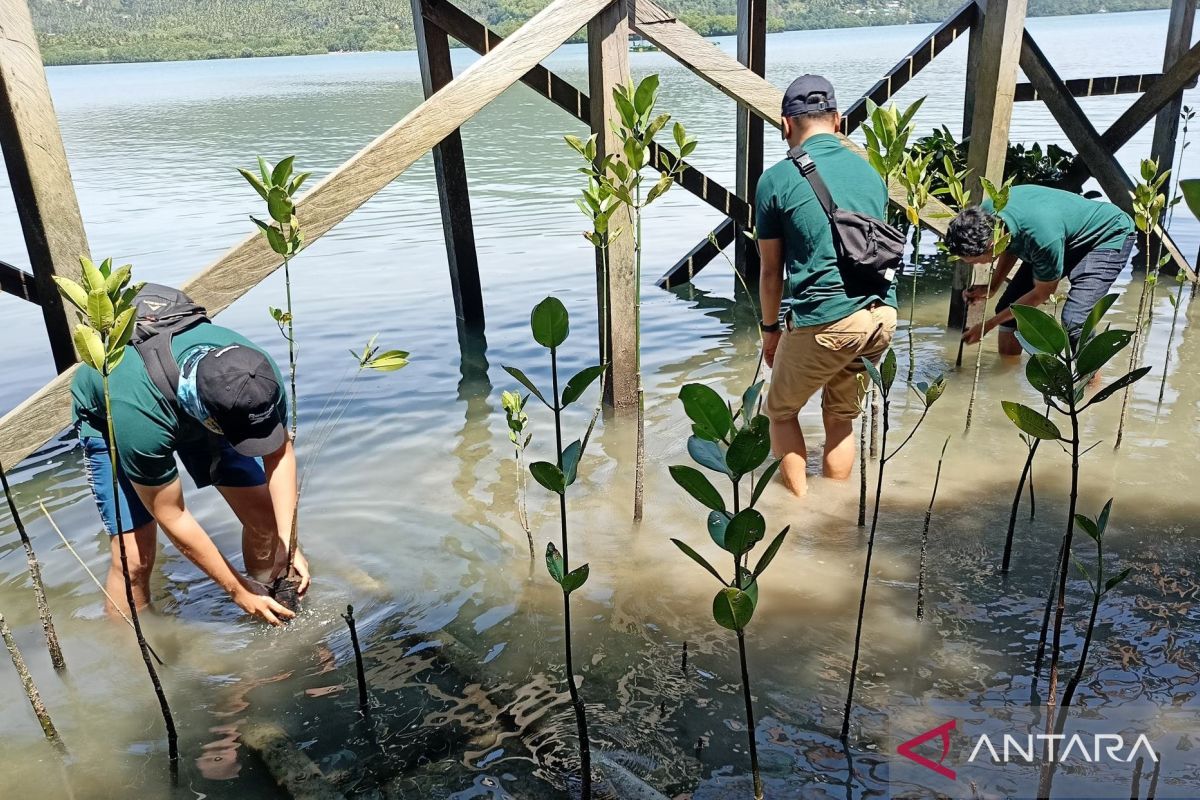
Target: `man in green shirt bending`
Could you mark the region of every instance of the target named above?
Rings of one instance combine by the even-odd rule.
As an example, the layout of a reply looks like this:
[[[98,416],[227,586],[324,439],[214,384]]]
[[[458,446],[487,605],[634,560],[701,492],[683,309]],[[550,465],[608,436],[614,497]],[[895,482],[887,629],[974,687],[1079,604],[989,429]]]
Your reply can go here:
[[[896,327],[896,290],[893,282],[840,269],[830,221],[813,189],[791,156],[806,152],[837,207],[883,219],[888,198],[886,185],[866,160],[845,147],[839,135],[841,121],[832,85],[821,76],[805,75],[795,80],[784,94],[781,129],[791,149],[788,157],[762,173],[755,198],[756,226],[761,265],[760,294],[765,361],[773,368],[766,403],[774,454],[781,459],[780,473],[786,486],[797,497],[807,493],[807,449],[797,415],[813,395],[821,391],[825,439],[822,473],[827,477],[844,481],[852,472],[855,454],[853,420],[860,414],[862,357],[877,360],[889,346]],[[786,297],[787,305],[782,326],[779,313]]]
[[[1021,352],[1011,305],[1040,306],[1053,295],[1063,277],[1069,280],[1070,288],[1062,310],[1062,322],[1075,342],[1091,307],[1107,293],[1128,262],[1135,238],[1133,219],[1113,204],[1087,199],[1074,193],[1040,186],[1013,186],[1005,207],[996,214],[990,201],[962,210],[949,226],[945,244],[951,254],[970,264],[989,264],[993,258],[994,223],[997,219],[1010,236],[1008,247],[996,260],[991,285],[974,286],[965,293],[971,302],[996,295],[1019,259],[1021,264],[997,303],[996,314],[966,331],[962,337],[967,344],[975,343],[997,326],[1001,328],[998,345],[1001,355],[1016,356]]]
[[[155,333],[159,346],[143,350],[131,343],[109,380],[120,489],[114,498],[102,377],[86,364],[78,368],[71,385],[75,423],[83,446],[90,487],[110,538],[112,558],[106,586],[112,600],[124,607],[126,595],[117,534],[117,507],[136,606],[149,604],[149,579],[156,556],[156,533],[159,525],[180,551],[225,590],[242,610],[275,626],[295,614],[266,594],[265,584],[284,567],[297,496],[296,455],[284,424],[287,412],[281,375],[271,358],[238,333],[213,324],[176,289],[148,284],[137,297],[139,331],[157,321],[153,309],[182,308],[194,315],[187,328],[171,333]],[[214,484],[242,523],[242,547],[247,578],[234,569],[186,507],[176,455],[199,488]],[[294,565],[301,578],[298,594],[306,592],[310,575],[304,556],[297,552]]]

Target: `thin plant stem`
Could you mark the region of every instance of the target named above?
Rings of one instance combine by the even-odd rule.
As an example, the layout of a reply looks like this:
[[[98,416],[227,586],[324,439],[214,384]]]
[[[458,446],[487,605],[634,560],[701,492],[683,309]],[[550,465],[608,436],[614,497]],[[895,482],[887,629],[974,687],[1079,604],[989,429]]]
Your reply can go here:
[[[1157,789],[1162,759],[1161,755],[1154,760],[1154,766],[1152,771],[1149,785],[1146,800],[1155,800]]]
[[[569,592],[563,591],[564,641],[566,681],[575,717],[579,742],[581,766],[581,800],[591,800],[592,790],[590,743],[585,707],[581,699],[575,679],[572,642],[572,624]],[[557,361],[557,348],[550,348],[553,392],[557,465],[562,470],[562,431],[561,416],[562,408],[560,400]],[[560,520],[561,530],[560,543],[563,562],[563,575],[570,572],[568,527],[565,489],[560,495]]]
[[[743,694],[747,718],[747,733],[755,800],[763,800],[764,795],[759,767],[755,733],[756,729],[749,675],[747,664],[745,638],[743,629],[738,629],[737,634]],[[740,582],[735,572],[735,581]]]
[[[525,468],[522,448],[516,446],[515,453],[518,469],[517,483],[518,493],[518,510],[519,520],[527,536],[529,553],[531,563],[536,558],[534,542],[528,516],[526,500],[526,491]]]
[[[1002,559],[1002,573],[1007,574],[1009,570],[1014,538],[1016,520],[1021,498],[1027,480],[1029,483],[1032,509],[1033,504],[1032,495],[1032,478],[1031,474],[1032,466],[1037,450],[1040,439],[1034,439],[1032,444],[1028,446],[1028,453],[1018,483],[1011,507],[1010,516]]]
[[[857,524],[859,528],[865,527],[868,484],[868,445],[867,440],[868,412],[865,407],[860,418],[859,427],[860,438],[859,447],[860,488]],[[864,396],[865,404],[869,408],[871,401],[869,392]]]
[[[290,277],[290,257],[284,256],[283,263],[287,309],[287,333],[289,364],[289,373],[291,400],[290,426],[292,439],[295,440],[298,429],[298,418],[296,376],[296,361],[292,293]]]
[[[1168,371],[1171,359],[1171,350],[1176,333],[1180,306],[1182,304],[1183,284],[1179,283],[1174,299],[1172,321],[1164,355],[1164,361],[1157,403],[1161,406],[1164,397]]]
[[[602,411],[607,389],[607,377],[610,366],[610,347],[608,326],[609,310],[608,285],[609,275],[608,247],[609,243],[607,232],[601,237],[602,244],[598,249],[600,250],[601,272],[598,280],[600,296],[599,327],[602,369],[599,379],[599,397],[581,444],[585,450]]]
[[[107,421],[108,445],[115,512],[115,533],[118,543],[120,560],[124,581],[126,598],[133,627],[138,645],[160,707],[167,733],[170,775],[172,786],[178,785],[178,737],[173,717],[143,633],[133,591],[122,524],[119,499],[121,495],[118,480],[118,462],[108,373],[106,368],[102,373],[103,390]]]
[[[964,432],[969,432],[973,416],[973,412],[978,390],[978,386],[981,370],[983,346],[983,338],[982,334],[977,346],[972,387],[969,399]],[[990,288],[994,273],[996,262],[996,257],[994,254],[989,263],[987,284]],[[1000,235],[999,226],[993,226],[993,242],[997,241]],[[981,301],[984,305],[984,319],[986,319],[986,299]]]
[[[348,605],[346,614],[341,615],[347,624],[356,663],[356,675],[358,691],[359,709],[365,716],[370,714],[369,699],[362,652],[358,636],[353,605]]]
[[[66,748],[52,721],[4,616],[0,612],[0,635],[3,639],[31,706],[47,740],[62,754],[66,754]]]
[[[1131,800],[1139,800],[1140,796],[1140,789],[1141,777],[1143,772],[1144,762],[1144,757],[1139,756],[1136,762],[1131,783]]]
[[[1064,690],[1057,728],[1057,732],[1061,732],[1065,727],[1066,720],[1075,692],[1083,678],[1091,646],[1101,598],[1101,592],[1097,590],[1094,595],[1084,641],[1076,670],[1069,680]],[[1103,553],[1100,549],[1098,561],[1102,567],[1096,577],[1098,584],[1102,586],[1102,574]]]
[[[879,428],[880,396],[873,384],[870,390],[871,399],[870,406],[870,456],[871,460],[877,460],[879,457],[879,438],[878,434]]]
[[[951,439],[948,435],[942,448],[937,467],[930,502],[924,517],[922,532],[917,595],[916,616],[917,620],[922,620],[924,615],[928,540],[931,520],[939,484],[942,467],[946,450]]]
[[[918,283],[917,267],[919,266],[919,252],[921,237],[921,230],[920,225],[915,225],[913,235],[912,280],[912,291],[910,300],[908,334],[908,350],[909,360],[907,372],[907,382],[912,383],[915,370],[915,312]]]
[[[129,616],[121,609],[115,600],[69,542],[53,518],[43,502],[39,500],[39,505],[52,528],[57,534],[68,551],[77,561],[104,596],[110,605],[132,629],[133,623]],[[149,651],[159,665],[166,664],[147,641],[147,647]]]
[[[18,532],[26,554],[27,566],[33,585],[35,600],[52,665],[58,671],[64,670],[66,665],[51,614],[38,560],[16,505],[3,464],[0,464],[0,480],[14,524]]]
[[[1034,700],[1037,695],[1037,683],[1040,678],[1043,664],[1048,636],[1049,625],[1055,597],[1054,590],[1056,584],[1058,572],[1064,554],[1060,541],[1060,548],[1049,586],[1046,592],[1046,598],[1040,630],[1038,646],[1036,653],[1031,683],[1031,704],[1035,704]]]
[[[1147,275],[1143,282],[1136,317],[1129,362],[1128,371],[1132,371],[1136,364],[1142,339],[1145,313],[1148,303],[1148,297],[1151,278],[1151,256],[1149,242],[1147,237],[1146,252],[1146,263]],[[1131,387],[1126,386],[1122,394],[1122,402],[1117,433],[1115,439],[1114,450],[1118,450],[1122,444],[1125,424],[1127,416]]]
[[[634,216],[635,238],[635,306],[634,311],[635,333],[635,359],[637,386],[637,432],[633,520],[637,523],[643,519],[645,458],[645,442],[644,419],[645,405],[641,358],[641,295],[642,249],[641,180],[639,176],[635,186],[635,202],[631,212]]]

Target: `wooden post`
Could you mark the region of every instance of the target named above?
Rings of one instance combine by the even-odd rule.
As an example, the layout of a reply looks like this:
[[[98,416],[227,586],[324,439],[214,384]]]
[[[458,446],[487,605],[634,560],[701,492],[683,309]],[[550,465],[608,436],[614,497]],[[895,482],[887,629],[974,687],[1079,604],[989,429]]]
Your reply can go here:
[[[960,140],[966,139],[971,136],[976,95],[980,55],[983,51],[983,22],[986,5],[986,0],[976,0],[976,15],[969,34],[963,112],[963,122]]]
[[[756,188],[763,169],[763,121],[746,108],[738,105],[736,136],[736,171],[735,192],[753,206]],[[737,60],[760,77],[765,75],[766,0],[737,0]],[[759,266],[756,244],[743,234],[747,229],[739,223],[734,236],[735,269],[750,283],[757,282]]]
[[[1026,9],[1026,0],[988,0],[981,27],[981,43],[973,77],[975,93],[971,126],[972,136],[968,151],[968,166],[972,169],[974,178],[973,197],[977,200],[982,197],[982,188],[977,179],[985,177],[998,185],[1003,177],[1004,162],[1009,141],[1009,133]]]
[[[462,141],[460,132],[457,128],[432,149],[452,290],[460,341],[469,338],[468,334],[482,332],[484,328],[484,311]],[[431,23],[422,12],[422,0],[411,0],[417,50],[425,99],[429,98],[454,79],[450,56],[449,38],[446,32]]]
[[[1150,157],[1157,161],[1161,169],[1174,169],[1177,136],[1182,105],[1182,90],[1174,95],[1158,113],[1155,124]],[[1172,0],[1164,55],[1163,72],[1167,72],[1190,48],[1193,30],[1196,0]]]
[[[618,408],[633,408],[638,404],[638,360],[636,326],[638,297],[633,232],[628,215],[618,212],[611,218],[607,254],[607,276],[603,264],[602,252],[597,251],[597,278],[599,313],[602,330],[607,329],[607,344],[601,340],[601,358],[607,356],[609,363],[606,399]],[[592,134],[597,136],[597,162],[601,161],[609,154],[620,154],[620,147],[609,121],[620,119],[613,98],[613,87],[630,82],[628,13],[625,0],[616,0],[594,16],[588,24],[589,85]]]
[[[0,142],[26,244],[56,368],[61,373],[77,360],[71,336],[75,321],[64,306],[53,279],[56,274],[78,280],[81,271],[78,259],[90,253],[27,2],[15,0],[0,3]]]

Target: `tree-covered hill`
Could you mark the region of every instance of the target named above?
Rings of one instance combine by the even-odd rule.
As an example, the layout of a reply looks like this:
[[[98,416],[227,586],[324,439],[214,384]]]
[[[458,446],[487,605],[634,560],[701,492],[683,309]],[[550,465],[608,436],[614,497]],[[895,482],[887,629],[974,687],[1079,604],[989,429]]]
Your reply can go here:
[[[409,0],[29,0],[45,60],[48,64],[196,59],[412,48],[413,38]],[[927,22],[943,19],[962,0],[770,0],[769,18],[771,30],[784,30]],[[712,35],[734,32],[736,0],[666,0],[662,3],[703,34]],[[546,5],[546,0],[459,0],[462,7],[505,35]],[[1064,14],[1166,7],[1166,0],[1030,0],[1030,14]]]

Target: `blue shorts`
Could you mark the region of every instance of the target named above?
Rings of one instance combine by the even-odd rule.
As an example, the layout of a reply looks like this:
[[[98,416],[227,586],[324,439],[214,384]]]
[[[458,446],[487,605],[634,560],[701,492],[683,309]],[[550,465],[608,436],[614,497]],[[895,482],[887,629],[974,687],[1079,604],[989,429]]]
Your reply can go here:
[[[213,439],[211,450],[206,444],[178,451],[180,462],[199,488],[211,485],[233,487],[251,487],[265,485],[266,477],[260,460],[239,454],[225,438]],[[116,506],[114,502],[110,456],[105,440],[98,437],[81,437],[85,458],[85,466],[90,487],[106,530],[112,536],[116,528]],[[153,517],[141,502],[128,479],[123,472],[118,475],[120,514],[122,532],[129,532],[151,521]]]

